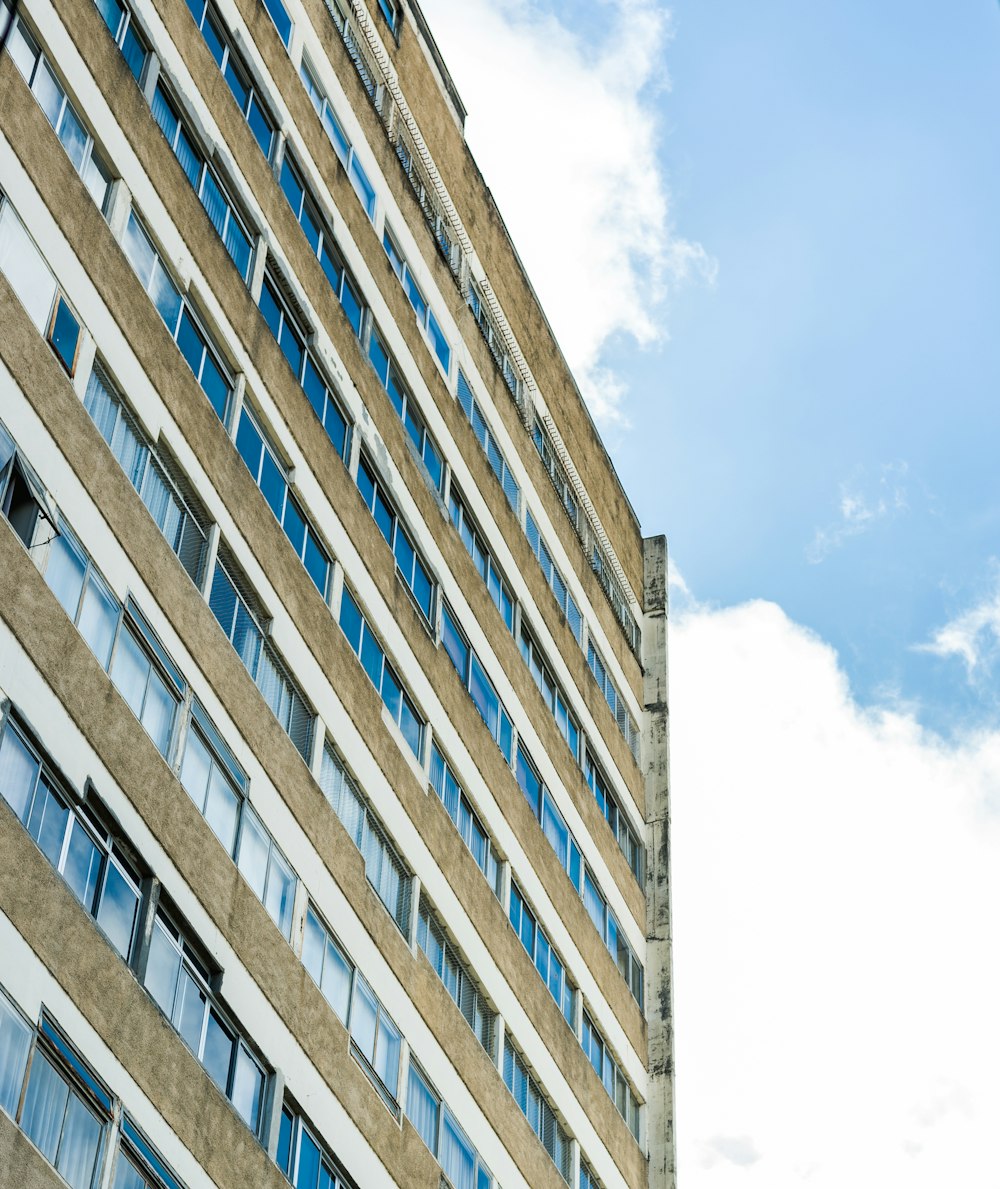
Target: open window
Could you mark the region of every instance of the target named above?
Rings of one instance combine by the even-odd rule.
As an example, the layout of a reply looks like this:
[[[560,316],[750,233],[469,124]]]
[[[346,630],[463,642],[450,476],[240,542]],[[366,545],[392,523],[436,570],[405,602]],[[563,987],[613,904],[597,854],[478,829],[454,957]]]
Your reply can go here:
[[[40,522],[45,521],[52,535],[58,534],[57,515],[37,475],[25,459],[4,427],[0,423],[0,510],[27,549],[36,543]]]

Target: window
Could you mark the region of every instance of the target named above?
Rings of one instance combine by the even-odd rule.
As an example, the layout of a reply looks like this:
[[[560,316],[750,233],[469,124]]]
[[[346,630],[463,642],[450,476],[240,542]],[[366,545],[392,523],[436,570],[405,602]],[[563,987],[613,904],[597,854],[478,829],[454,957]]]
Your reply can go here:
[[[349,424],[332,392],[305,346],[305,334],[297,325],[279,290],[276,280],[265,275],[260,301],[261,312],[293,372],[341,459],[346,461],[349,442]]]
[[[584,547],[591,565],[633,652],[638,654],[641,640],[639,627],[632,613],[629,602],[608,553],[597,538],[586,514],[578,501],[574,486],[559,456],[550,434],[540,419],[535,419],[532,436],[539,455],[572,525]]]
[[[0,197],[0,268],[31,319],[52,348],[63,367],[71,376],[74,372],[81,329],[79,321],[66,301],[44,259],[28,235],[22,223],[7,200]]]
[[[378,0],[378,8],[391,28],[395,33],[398,17],[398,13],[395,0]]]
[[[500,867],[489,836],[462,790],[435,742],[431,749],[430,783],[440,799],[495,894],[500,898]]]
[[[588,640],[587,658],[589,667],[597,683],[615,718],[617,724],[635,758],[638,760],[640,741],[638,728],[593,642]]]
[[[614,914],[589,870],[585,870],[583,876],[582,895],[585,906],[598,932],[615,961],[633,996],[642,1009],[643,1004],[644,984],[643,969],[631,948]]]
[[[505,1039],[503,1069],[504,1081],[524,1115],[554,1162],[564,1180],[569,1184],[571,1172],[571,1145],[570,1138],[559,1122],[552,1107],[508,1035]]]
[[[442,643],[491,734],[501,750],[508,764],[513,764],[513,728],[512,723],[493,685],[474,650],[470,647],[448,607],[445,603],[442,616]]]
[[[281,0],[263,0],[264,5],[274,24],[282,41],[286,47],[289,45],[292,28],[292,21],[284,5]]]
[[[132,600],[122,607],[94,568],[92,561],[67,526],[62,524],[59,535],[51,541],[44,566],[45,580],[110,677],[127,704],[142,724],[163,756],[168,757],[179,705],[186,689],[186,684]]]
[[[517,780],[556,855],[578,893],[583,894],[582,874],[583,862],[580,849],[555,803],[549,790],[543,783],[530,757],[519,742],[516,767]]]
[[[399,1031],[366,981],[357,971],[311,904],[307,910],[302,955],[302,962],[339,1018],[348,1028],[351,1039],[351,1050],[390,1111],[399,1117],[398,1085],[402,1038]],[[288,1152],[291,1161],[295,1155],[286,1143],[286,1123],[283,1119],[278,1163],[284,1170],[291,1166],[282,1163],[282,1150]]]
[[[322,791],[364,859],[366,876],[405,937],[409,935],[412,876],[374,811],[327,740],[323,753],[319,783]]]
[[[554,445],[540,420],[535,419],[532,437],[542,462],[570,520],[575,530],[580,531],[582,510],[576,497],[575,491],[567,473],[557,456]]]
[[[69,796],[52,771],[9,718],[0,738],[0,793],[55,869],[61,874],[83,907],[92,916],[121,957],[128,963],[132,952],[140,899],[139,876],[110,833]]]
[[[121,0],[96,0],[98,9],[136,82],[141,84],[143,72],[149,53],[149,49],[146,40],[136,27],[132,12]]]
[[[349,1020],[352,1052],[392,1113],[399,1118],[398,1094],[399,1064],[401,1052],[401,1034],[364,978],[356,972]]]
[[[247,778],[198,701],[194,698],[179,773],[180,781],[231,857],[235,857],[237,833],[243,796],[247,793],[249,785]]]
[[[250,73],[234,48],[218,13],[206,0],[188,0],[188,6],[240,109],[265,157],[269,159],[274,141],[275,125],[252,80]]]
[[[130,599],[124,609],[108,672],[113,682],[162,754],[168,756],[179,705],[185,691],[185,684]]]
[[[484,1049],[493,1058],[496,1014],[489,1006],[478,984],[459,955],[440,920],[427,900],[426,893],[421,893],[417,928],[417,942]]]
[[[403,688],[378,641],[349,591],[344,588],[340,616],[340,625],[347,639],[379,693],[391,717],[398,725],[415,756],[420,759],[423,731],[423,722],[409,696]]]
[[[370,360],[397,413],[402,420],[417,453],[425,465],[434,489],[440,492],[444,477],[444,468],[442,458],[428,431],[404,383],[396,365],[374,324],[371,329],[368,352]]]
[[[315,1131],[305,1123],[305,1119],[287,1103],[283,1106],[279,1134],[278,1150],[276,1159],[279,1168],[296,1189],[346,1189],[354,1183],[346,1181],[339,1169],[339,1165],[315,1136]]]
[[[468,303],[482,335],[493,357],[496,366],[515,401],[520,401],[523,384],[518,368],[508,350],[506,336],[489,311],[488,305],[479,286],[470,279],[468,290]]]
[[[273,713],[303,758],[308,758],[312,734],[313,712],[297,684],[261,626],[263,618],[253,594],[225,546],[221,543],[209,595],[209,604],[225,634],[232,644]]]
[[[436,318],[413,277],[405,259],[394,238],[386,226],[383,237],[383,245],[392,266],[416,315],[418,324],[423,332],[429,337],[433,351],[447,376],[450,369],[451,349]]]
[[[575,1014],[576,992],[568,980],[563,963],[559,959],[516,884],[512,882],[511,887],[509,916],[512,926],[571,1028],[575,1031]]]
[[[408,1078],[406,1109],[407,1116],[427,1147],[438,1160],[446,1177],[453,1189],[495,1189],[495,1182],[472,1144],[415,1060],[411,1059]]]
[[[637,835],[627,821],[626,816],[609,784],[588,750],[585,767],[587,782],[634,875],[641,885],[644,878],[644,868],[645,850]]]
[[[285,470],[279,461],[276,452],[259,427],[248,407],[244,404],[236,439],[237,449],[294,549],[323,598],[326,598],[331,564],[329,556],[300,505],[292,494]]]
[[[341,1021],[346,1026],[349,1014],[354,972],[355,967],[311,904],[307,910],[303,939],[302,962]]]
[[[198,701],[192,700],[191,715],[179,775],[182,784],[284,937],[290,940],[297,878],[290,865],[246,800],[250,783]]]
[[[434,603],[434,585],[426,566],[414,546],[410,537],[384,492],[368,459],[362,454],[359,463],[357,486],[379,529],[394,554],[398,571],[411,592],[428,622],[433,621]]]
[[[204,577],[204,563],[207,547],[207,516],[187,485],[182,483],[174,465],[149,442],[100,363],[95,363],[84,399],[85,407],[158,526],[194,583],[200,588]]]
[[[0,421],[0,511],[24,546],[29,549],[46,542],[36,542],[40,520],[47,523],[49,536],[56,535],[58,518],[36,474]]]
[[[144,982],[147,990],[221,1091],[231,1101],[237,1112],[255,1134],[259,1134],[266,1075],[263,1067],[216,1001],[209,987],[209,972],[190,942],[160,908],[154,924]]]
[[[529,543],[539,562],[546,580],[554,594],[560,608],[567,619],[573,635],[582,646],[583,636],[583,621],[581,612],[569,591],[566,583],[555,563],[532,515],[527,512],[525,529]]]
[[[472,521],[453,480],[449,492],[449,502],[451,518],[466,548],[486,586],[491,598],[498,609],[509,631],[514,632],[514,600],[484,540]]]
[[[580,1165],[579,1189],[603,1189],[603,1186],[585,1160],[581,1156]]]
[[[290,149],[286,149],[282,162],[280,182],[283,191],[313,251],[317,257],[335,295],[339,300],[356,335],[361,337],[366,306],[354,278],[347,269],[335,240],[329,231],[303,179],[301,170],[294,163]]]
[[[301,67],[301,76],[308,95],[319,117],[323,127],[344,167],[353,186],[369,218],[374,219],[376,199],[375,190],[357,157],[351,142],[345,133],[314,73],[304,58]]]
[[[0,1107],[13,1118],[16,1114],[32,1041],[32,1029],[4,992],[0,989]]]
[[[23,1093],[19,1123],[25,1134],[73,1189],[91,1189],[101,1161],[102,1151],[112,1118],[112,1099],[108,1092],[48,1018],[43,1016],[37,1032]]]
[[[99,209],[104,213],[112,179],[111,171],[98,152],[92,136],[70,102],[65,91],[35,39],[27,29],[22,18],[17,17],[8,37],[7,47],[11,57],[26,81]]]
[[[555,718],[558,727],[575,759],[579,762],[580,754],[580,729],[574,714],[570,709],[563,693],[542,657],[539,649],[526,627],[522,624],[520,642],[521,654],[545,702]]]
[[[583,1011],[581,1044],[598,1077],[635,1138],[639,1141],[639,1104],[626,1079],[588,1013]]]
[[[192,137],[181,120],[174,102],[168,97],[161,82],[157,87],[152,100],[152,113],[204,208],[244,281],[249,282],[253,252],[250,234],[204,154],[197,148]]]
[[[133,211],[130,215],[122,246],[144,288],[150,297],[220,420],[226,424],[234,385],[217,349],[212,344],[193,312],[187,297],[183,297],[172,280],[164,263]]]
[[[121,608],[119,603],[96,570],[89,556],[63,521],[59,535],[52,540],[45,563],[44,574],[47,583],[96,656],[102,668],[107,669],[111,656]]]
[[[239,840],[236,856],[237,866],[251,888],[265,907],[286,940],[290,938],[294,905],[296,878],[290,866],[257,816],[244,800],[242,807]]]
[[[459,369],[458,373],[457,394],[460,405],[471,423],[474,433],[486,453],[490,466],[497,478],[511,507],[517,514],[519,507],[520,491],[496,439],[490,430],[480,407],[463,372]]]
[[[127,1114],[123,1114],[121,1121],[120,1142],[112,1189],[184,1189],[180,1181],[132,1121]]]

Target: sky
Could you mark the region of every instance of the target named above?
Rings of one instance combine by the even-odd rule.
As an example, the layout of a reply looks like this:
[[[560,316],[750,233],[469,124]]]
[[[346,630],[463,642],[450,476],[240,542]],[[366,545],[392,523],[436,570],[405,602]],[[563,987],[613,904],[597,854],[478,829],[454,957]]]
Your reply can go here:
[[[672,560],[670,655],[678,1164],[681,1189],[1000,1188],[995,1140],[1000,1109],[1000,957],[996,943],[1000,883],[1000,501],[995,444],[1000,438],[1000,219],[1000,7],[995,0],[842,0],[836,5],[797,0],[420,0],[468,109],[467,136],[647,533],[666,532]]]

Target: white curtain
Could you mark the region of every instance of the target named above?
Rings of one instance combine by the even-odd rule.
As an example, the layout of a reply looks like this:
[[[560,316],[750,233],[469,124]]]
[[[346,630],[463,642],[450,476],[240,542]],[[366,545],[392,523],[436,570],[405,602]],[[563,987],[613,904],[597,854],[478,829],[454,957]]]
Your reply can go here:
[[[16,1110],[24,1075],[26,1062],[31,1040],[31,1031],[2,995],[0,995],[0,1107],[13,1116]]]
[[[71,1092],[56,1167],[73,1189],[90,1189],[101,1139],[102,1125],[76,1095]]]
[[[69,1094],[67,1084],[56,1072],[45,1056],[37,1051],[33,1062],[21,1122],[23,1131],[49,1161],[54,1163],[58,1148],[59,1138]]]

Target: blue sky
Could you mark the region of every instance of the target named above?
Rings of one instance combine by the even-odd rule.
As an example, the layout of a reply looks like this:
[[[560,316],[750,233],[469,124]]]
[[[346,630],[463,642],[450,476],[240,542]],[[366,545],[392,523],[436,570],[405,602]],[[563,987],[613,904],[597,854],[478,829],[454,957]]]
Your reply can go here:
[[[678,1162],[683,1189],[997,1188],[996,1121],[1000,1116],[1000,956],[995,941],[1000,882],[1000,487],[997,481],[1000,156],[1000,6],[992,0],[959,3],[772,0],[421,0],[470,113],[466,133],[647,532],[667,532],[675,567],[670,635],[672,847]]]
[[[910,650],[993,583],[1000,507],[994,444],[1000,435],[999,162],[996,120],[1000,105],[1000,10],[995,3],[804,3],[677,0],[672,6],[675,36],[666,54],[673,88],[665,101],[660,157],[673,195],[672,216],[681,233],[702,243],[720,265],[713,286],[685,286],[668,300],[669,341],[643,355],[618,340],[608,354],[630,383],[629,417],[643,432],[617,434],[615,455],[645,525],[666,527],[675,558],[696,596],[725,603],[768,597],[833,643],[862,698],[890,687],[921,702],[924,722],[948,728],[975,712],[962,665]],[[874,509],[889,496],[890,510],[810,563],[806,555],[818,529],[844,527],[840,504],[845,489]]]

